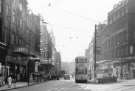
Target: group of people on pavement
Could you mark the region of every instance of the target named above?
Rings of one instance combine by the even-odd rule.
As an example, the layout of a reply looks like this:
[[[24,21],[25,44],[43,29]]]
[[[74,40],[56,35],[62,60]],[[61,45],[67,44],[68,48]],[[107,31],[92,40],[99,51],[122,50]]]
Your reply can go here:
[[[13,85],[15,87],[16,82],[15,77],[14,75],[10,74],[7,78],[7,83],[9,88],[11,88]]]

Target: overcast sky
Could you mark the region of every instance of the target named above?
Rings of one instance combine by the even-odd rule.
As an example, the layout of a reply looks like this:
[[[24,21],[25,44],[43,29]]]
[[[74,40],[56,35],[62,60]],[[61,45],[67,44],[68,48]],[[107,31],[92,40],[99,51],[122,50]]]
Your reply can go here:
[[[56,46],[57,50],[61,52],[62,60],[63,61],[65,61],[70,62],[75,60],[73,59],[77,56],[84,55],[85,49],[88,48],[88,44],[89,44],[92,38],[94,29],[94,24],[97,23],[107,20],[107,13],[112,9],[114,4],[121,0],[28,0],[29,4],[29,6],[32,10],[34,13],[38,13],[42,16],[44,17],[45,21],[47,21],[49,24],[49,29],[53,31],[54,33],[55,38],[56,42]]]

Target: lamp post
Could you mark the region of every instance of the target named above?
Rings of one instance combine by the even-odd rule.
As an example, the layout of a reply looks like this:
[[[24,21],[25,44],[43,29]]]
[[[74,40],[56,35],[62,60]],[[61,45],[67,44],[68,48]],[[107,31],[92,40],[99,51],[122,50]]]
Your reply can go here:
[[[29,87],[30,79],[30,57],[29,57],[31,53],[30,52],[31,42],[31,38],[32,37],[28,36],[28,43],[29,41],[28,48],[28,56],[27,60],[28,58],[27,67],[27,81]],[[28,35],[30,35],[30,31],[29,27],[27,27],[28,29]]]
[[[97,25],[95,23],[95,31],[94,36],[95,34],[94,38],[95,42],[94,40],[94,78],[96,81],[96,35],[97,29]]]
[[[29,87],[29,60],[28,58],[27,69],[27,81]]]
[[[6,35],[7,41],[6,50],[5,63],[5,67],[6,73],[5,78],[6,80],[9,74],[9,68],[7,66],[7,62],[9,59],[9,52],[11,44],[11,22],[12,24],[11,19],[11,15],[12,13],[10,9],[9,13],[10,14],[6,16],[5,14],[5,10],[4,9],[6,8],[5,3],[6,5],[6,1],[4,0],[1,2],[3,3],[2,6],[2,18],[3,16],[2,21],[2,31],[5,31],[5,29],[9,31],[8,32]],[[4,21],[8,21],[8,24],[6,22]],[[7,24],[8,26],[4,26]],[[4,17],[5,15],[5,19]],[[11,58],[10,60],[12,60]]]

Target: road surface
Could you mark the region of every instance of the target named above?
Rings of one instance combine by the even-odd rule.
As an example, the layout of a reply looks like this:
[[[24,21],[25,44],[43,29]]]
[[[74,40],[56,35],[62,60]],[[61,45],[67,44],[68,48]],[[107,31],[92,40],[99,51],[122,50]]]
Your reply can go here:
[[[80,83],[76,84],[73,80],[54,80],[56,81],[51,81],[36,85],[24,88],[16,89],[10,91],[135,91],[135,80],[122,81],[117,83],[113,83],[99,84],[94,84],[90,83],[84,84],[86,83]]]

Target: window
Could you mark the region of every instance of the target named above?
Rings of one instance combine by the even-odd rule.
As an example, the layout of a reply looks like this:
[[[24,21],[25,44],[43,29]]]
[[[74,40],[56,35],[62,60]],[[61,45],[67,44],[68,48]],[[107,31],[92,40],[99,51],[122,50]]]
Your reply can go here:
[[[0,14],[2,11],[2,1],[0,0]]]
[[[15,10],[13,10],[12,15],[12,21],[14,24],[15,20]]]
[[[122,16],[126,15],[125,14],[125,10],[123,6],[122,8]]]
[[[22,19],[20,19],[20,27],[22,27]]]
[[[126,6],[125,9],[126,15],[128,12],[128,8]]]
[[[13,44],[15,39],[14,34],[12,34],[11,37],[11,43]]]
[[[22,4],[19,4],[19,8],[21,12],[22,10]]]
[[[126,53],[125,55],[128,56],[128,46],[126,46],[125,54]]]

